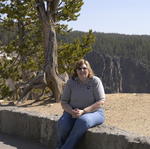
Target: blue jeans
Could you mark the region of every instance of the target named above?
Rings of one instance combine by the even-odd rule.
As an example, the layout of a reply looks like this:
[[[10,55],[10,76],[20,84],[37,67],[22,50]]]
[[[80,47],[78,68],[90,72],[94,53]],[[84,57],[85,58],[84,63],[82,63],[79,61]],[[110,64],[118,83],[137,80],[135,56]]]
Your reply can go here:
[[[62,116],[58,121],[57,125],[58,137],[58,141],[57,148],[60,149],[74,149],[76,144],[78,143],[81,138],[89,128],[90,128],[103,123],[105,118],[104,117],[104,113],[103,109],[100,109],[94,112],[84,114],[78,118],[73,118],[71,117],[73,116],[66,112],[64,112]]]

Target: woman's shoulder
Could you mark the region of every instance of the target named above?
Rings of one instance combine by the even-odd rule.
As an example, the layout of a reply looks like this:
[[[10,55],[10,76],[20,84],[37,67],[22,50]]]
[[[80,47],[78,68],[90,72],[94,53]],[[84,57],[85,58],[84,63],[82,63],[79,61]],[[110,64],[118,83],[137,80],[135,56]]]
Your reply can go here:
[[[92,82],[90,83],[94,85],[92,86],[97,86],[97,85],[102,83],[101,79],[97,76],[94,76],[92,77],[90,82]]]
[[[92,79],[92,82],[97,83],[97,82],[101,82],[101,79],[99,77],[95,76],[94,76],[90,79]]]
[[[103,86],[102,82],[100,78],[96,76],[93,76],[92,81],[91,85],[92,84],[94,87],[98,88],[96,87],[102,87]]]

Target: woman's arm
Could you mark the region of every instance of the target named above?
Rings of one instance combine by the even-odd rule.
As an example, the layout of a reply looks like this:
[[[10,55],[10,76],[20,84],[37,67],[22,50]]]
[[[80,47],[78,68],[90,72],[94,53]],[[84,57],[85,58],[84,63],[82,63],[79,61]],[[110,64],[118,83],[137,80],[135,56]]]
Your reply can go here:
[[[61,107],[62,105],[63,110],[71,114],[72,116],[72,108],[69,104],[61,102]]]
[[[95,111],[104,105],[104,100],[99,100],[101,101],[98,101],[90,106],[87,107],[82,110],[83,109],[72,109],[72,116],[75,118],[77,118],[86,113],[90,112],[94,112]],[[71,107],[66,107],[70,105],[65,105],[66,110],[69,110],[70,108]]]
[[[90,112],[94,112],[95,111],[104,105],[104,100],[99,100],[101,101],[98,101],[90,106],[87,107],[82,110],[80,109],[72,109],[72,107],[68,104],[66,103],[62,103],[61,101],[61,105],[65,112],[67,112],[73,116],[74,118],[78,118],[79,117],[83,114]]]
[[[98,101],[95,103],[83,109],[84,113],[93,112],[102,107],[103,107],[105,101],[103,100],[99,100],[101,101]]]

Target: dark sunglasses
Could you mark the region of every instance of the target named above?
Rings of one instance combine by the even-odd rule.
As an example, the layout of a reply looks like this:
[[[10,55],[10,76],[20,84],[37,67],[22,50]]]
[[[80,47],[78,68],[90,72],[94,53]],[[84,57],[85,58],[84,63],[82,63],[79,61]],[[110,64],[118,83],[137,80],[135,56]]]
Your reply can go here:
[[[87,70],[87,68],[85,67],[80,67],[76,69],[80,70]]]

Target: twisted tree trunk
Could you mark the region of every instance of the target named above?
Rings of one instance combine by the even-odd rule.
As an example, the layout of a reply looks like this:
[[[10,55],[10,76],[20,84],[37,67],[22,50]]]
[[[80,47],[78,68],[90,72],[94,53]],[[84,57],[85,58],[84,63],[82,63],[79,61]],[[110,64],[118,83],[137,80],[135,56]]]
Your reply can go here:
[[[58,5],[59,1],[60,0],[50,0],[45,2],[42,0],[36,0],[37,8],[40,20],[41,20],[43,32],[44,39],[45,57],[45,65],[44,69],[46,76],[46,80],[48,87],[50,87],[57,102],[58,100],[59,102],[60,96],[62,91],[63,81],[59,76],[58,72],[57,53],[57,42],[55,28],[55,20],[54,15]]]

